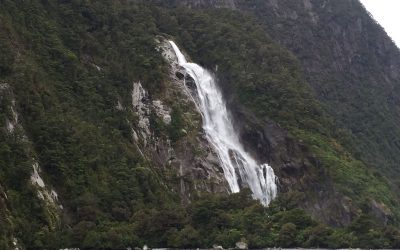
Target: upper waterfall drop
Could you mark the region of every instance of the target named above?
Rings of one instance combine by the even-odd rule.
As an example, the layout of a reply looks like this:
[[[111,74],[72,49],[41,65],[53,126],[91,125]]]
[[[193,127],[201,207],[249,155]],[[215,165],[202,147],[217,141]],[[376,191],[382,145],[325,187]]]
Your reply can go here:
[[[219,158],[226,179],[232,192],[239,192],[241,186],[246,186],[251,189],[254,198],[259,199],[263,205],[267,205],[276,197],[277,191],[276,178],[273,169],[267,164],[258,164],[244,149],[233,126],[232,120],[225,104],[222,94],[217,85],[213,77],[208,71],[197,64],[188,62],[177,46],[173,41],[169,41],[177,57],[179,65],[184,68],[194,81],[196,86],[197,96],[192,97],[203,118],[203,128],[206,133],[207,139],[214,148]]]

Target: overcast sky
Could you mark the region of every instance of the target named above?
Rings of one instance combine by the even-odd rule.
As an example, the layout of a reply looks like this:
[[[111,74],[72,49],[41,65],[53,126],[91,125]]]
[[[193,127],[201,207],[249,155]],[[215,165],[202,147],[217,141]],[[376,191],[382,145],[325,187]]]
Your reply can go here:
[[[396,43],[399,48],[400,46],[400,0],[361,0],[361,1],[369,12],[373,15],[374,19],[384,28],[386,32],[392,39]]]

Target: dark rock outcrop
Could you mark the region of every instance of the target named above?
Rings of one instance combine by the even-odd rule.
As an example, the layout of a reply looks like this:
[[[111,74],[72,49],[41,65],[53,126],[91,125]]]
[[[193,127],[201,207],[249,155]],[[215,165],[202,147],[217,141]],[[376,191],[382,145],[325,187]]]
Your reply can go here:
[[[318,159],[309,151],[308,146],[292,137],[288,132],[272,121],[268,120],[261,121],[243,107],[236,104],[230,104],[233,105],[231,109],[236,122],[236,125],[246,149],[252,153],[262,163],[266,162],[274,168],[275,172],[279,179],[279,193],[296,193],[300,198],[299,205],[311,213],[313,217],[332,225],[348,225],[357,213],[356,209],[352,204],[350,199],[335,191],[334,184],[326,169],[321,166]]]

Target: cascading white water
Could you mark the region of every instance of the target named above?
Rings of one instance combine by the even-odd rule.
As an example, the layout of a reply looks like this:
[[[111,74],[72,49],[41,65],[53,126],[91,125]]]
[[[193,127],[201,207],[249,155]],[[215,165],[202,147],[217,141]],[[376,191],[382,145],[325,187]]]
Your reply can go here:
[[[276,178],[273,169],[267,164],[258,164],[244,149],[233,126],[232,122],[221,93],[214,80],[213,76],[205,69],[194,63],[189,63],[173,41],[169,41],[177,57],[179,65],[184,68],[194,81],[196,85],[197,95],[192,97],[201,113],[203,120],[203,128],[206,133],[208,141],[213,145],[217,153],[223,169],[225,177],[229,185],[232,192],[239,192],[242,186],[250,188],[254,198],[259,199],[263,205],[268,205],[272,199],[276,197],[277,191]]]

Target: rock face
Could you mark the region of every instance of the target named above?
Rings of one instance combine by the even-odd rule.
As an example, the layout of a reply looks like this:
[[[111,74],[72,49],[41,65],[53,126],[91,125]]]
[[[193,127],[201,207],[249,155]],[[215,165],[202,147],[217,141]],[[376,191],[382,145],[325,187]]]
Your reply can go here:
[[[380,203],[374,200],[372,200],[370,204],[370,208],[371,208],[373,214],[378,218],[386,225],[391,218],[392,218],[393,214],[390,210],[384,203]]]
[[[143,89],[143,88],[140,82],[135,82],[137,83],[133,83],[132,98],[132,106],[133,110],[138,116],[137,126],[140,130],[143,146],[147,146],[148,139],[151,135],[150,128],[150,123],[149,118],[150,114],[149,99],[147,91]],[[133,137],[137,139],[137,134],[134,130]]]
[[[178,64],[177,59],[170,44],[166,41],[162,39],[161,44],[162,53],[170,66],[170,75],[173,86],[179,92],[181,97],[184,101],[184,105],[191,106],[190,122],[196,122],[195,128],[188,131],[182,131],[185,137],[180,144],[176,145],[175,156],[171,158],[170,165],[178,169],[179,174],[191,183],[190,185],[181,181],[181,187],[189,190],[184,194],[188,197],[192,191],[200,192],[228,193],[229,189],[228,185],[224,177],[222,168],[219,165],[219,161],[216,154],[206,138],[201,126],[200,113],[196,108],[194,102],[186,91],[184,84],[190,83],[191,79],[178,77],[183,71]]]
[[[188,126],[181,129],[180,133],[182,136],[177,143],[172,142],[170,138],[156,135],[153,129],[155,121],[151,121],[152,114],[158,117],[166,127],[170,126],[176,118],[171,113],[171,108],[162,100],[157,99],[153,100],[148,93],[143,87],[140,82],[133,83],[132,98],[132,110],[137,115],[137,119],[132,124],[132,136],[138,147],[145,156],[153,161],[156,166],[160,166],[167,179],[170,178],[176,180],[172,188],[180,193],[184,201],[189,201],[191,194],[204,192],[225,193],[229,193],[229,188],[224,176],[217,157],[211,146],[206,139],[201,127],[200,114],[189,94],[184,86],[191,79],[185,78],[182,70],[177,63],[177,59],[169,43],[162,38],[158,38],[159,49],[170,66],[170,81],[168,84],[168,90],[163,97],[166,99],[172,99],[175,103],[174,105],[184,105],[187,109],[185,115],[187,118]]]
[[[41,170],[38,163],[36,161],[33,165],[33,172],[31,176],[31,182],[37,189],[37,194],[38,198],[47,203],[53,206],[57,206],[58,200],[58,195],[54,189],[49,190],[46,186],[44,182],[44,181],[40,175]],[[60,206],[58,207],[62,209],[62,205],[58,205]]]
[[[313,217],[332,225],[347,225],[357,213],[356,209],[349,200],[335,191],[334,185],[326,169],[322,168],[317,158],[313,155],[305,144],[296,140],[277,124],[269,120],[265,120],[261,121],[242,106],[236,102],[232,102],[230,107],[235,118],[237,128],[241,136],[241,139],[247,149],[261,161],[266,162],[274,167],[275,172],[279,179],[279,193],[298,193],[299,205],[311,213]],[[304,193],[313,194],[314,198],[304,197]]]
[[[168,125],[171,123],[171,117],[169,109],[164,106],[160,100],[154,100],[152,103],[156,113],[158,117],[160,117],[165,124]]]
[[[243,242],[236,242],[236,244],[235,244],[237,249],[243,250],[248,249],[248,247],[247,243]]]
[[[10,85],[6,83],[0,83],[0,109],[4,111],[4,115],[6,127],[2,129],[7,130],[8,137],[12,139],[16,145],[24,145],[24,150],[20,156],[21,159],[26,158],[30,164],[31,168],[30,184],[34,189],[36,193],[36,197],[40,202],[42,209],[47,213],[46,219],[51,229],[54,229],[59,222],[62,206],[58,200],[58,195],[54,189],[45,184],[44,180],[40,174],[41,173],[41,169],[38,163],[35,159],[35,152],[24,128],[19,120],[20,116],[17,111],[17,103],[14,94]],[[0,208],[4,214],[0,214],[0,221],[5,218],[13,216],[9,213],[10,208],[15,205],[9,203],[6,191],[0,184]]]
[[[222,246],[214,244],[213,247],[214,250],[223,250],[224,248]]]

